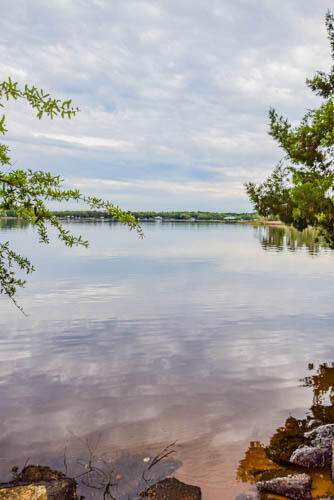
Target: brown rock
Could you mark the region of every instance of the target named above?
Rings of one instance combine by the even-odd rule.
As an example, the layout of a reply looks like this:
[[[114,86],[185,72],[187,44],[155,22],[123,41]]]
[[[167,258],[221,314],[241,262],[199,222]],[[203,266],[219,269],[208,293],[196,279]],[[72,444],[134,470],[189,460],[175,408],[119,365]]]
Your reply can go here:
[[[77,500],[76,489],[76,481],[71,478],[63,478],[65,479],[56,480],[46,483],[47,499],[50,500]]]
[[[76,490],[76,480],[66,477],[63,473],[53,470],[48,467],[37,466],[31,465],[23,469],[21,473],[17,475],[11,483],[0,484],[0,500],[14,500],[18,499],[23,500],[73,500],[77,499]]]
[[[42,485],[29,485],[27,486],[14,486],[6,488],[0,488],[0,499],[3,500],[47,500],[46,486]]]
[[[75,480],[69,478],[65,478],[60,480],[55,480],[48,482],[42,482],[38,484],[19,484],[14,485],[10,483],[4,485],[0,485],[0,500],[73,500],[77,500],[76,491],[76,484]]]
[[[146,490],[140,494],[143,497],[148,498],[152,500],[201,500],[201,490],[199,487],[188,485],[179,481],[174,478],[167,478],[167,479],[160,481]]]
[[[256,483],[257,488],[260,492],[265,491],[282,495],[294,500],[312,500],[311,491],[312,481],[311,477],[305,474],[300,474],[294,476],[290,475],[286,477],[277,478],[267,481],[261,481]]]
[[[26,482],[33,483],[43,481],[49,481],[61,479],[65,478],[64,474],[58,471],[53,470],[49,467],[45,466],[33,465],[29,465],[24,468],[18,476],[18,480],[21,482]]]

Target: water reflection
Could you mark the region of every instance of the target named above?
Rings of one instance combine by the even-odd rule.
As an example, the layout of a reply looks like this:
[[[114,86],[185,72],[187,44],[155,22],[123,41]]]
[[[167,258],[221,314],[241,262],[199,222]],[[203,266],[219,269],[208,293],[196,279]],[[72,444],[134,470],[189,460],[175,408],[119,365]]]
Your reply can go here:
[[[308,253],[312,255],[319,253],[320,249],[325,247],[324,241],[320,239],[312,228],[308,228],[301,232],[292,227],[284,226],[254,226],[254,231],[257,239],[259,239],[264,250],[270,250],[274,249],[280,252],[287,250],[294,252],[298,251],[304,248],[307,249]]]
[[[320,238],[312,228],[307,228],[301,232],[294,228],[286,226],[252,225],[255,236],[260,242],[263,250],[275,250],[279,252],[286,250],[294,252],[305,249],[312,255],[319,253],[320,250],[326,248],[324,240]],[[193,225],[182,223],[170,222],[172,223],[165,223],[164,226],[174,230],[179,230],[192,232],[201,230],[214,230],[221,227],[221,224],[209,223],[204,223]],[[23,229],[27,229],[32,227],[29,223],[21,219],[11,218],[0,218],[0,230]],[[87,222],[79,220],[75,222],[62,221],[63,224],[72,224],[73,227],[87,226],[101,228],[101,221],[94,221]],[[114,228],[114,224],[105,223],[104,227]],[[246,227],[238,225],[237,229],[241,230]]]
[[[0,217],[0,229],[8,230],[13,229],[26,229],[28,228],[30,224],[24,220],[23,219],[11,218],[6,218]]]
[[[270,439],[268,447],[258,441],[250,443],[244,458],[240,461],[237,472],[237,480],[254,484],[260,480],[265,480],[290,474],[303,472],[302,468],[295,467],[288,461],[292,453],[298,446],[306,443],[304,433],[322,424],[334,423],[334,363],[321,363],[315,373],[301,379],[302,387],[311,388],[313,393],[313,402],[310,410],[304,418],[300,419],[291,416],[285,420],[285,424],[277,429]],[[313,483],[312,495],[334,495],[334,485],[330,477],[329,467],[321,471],[312,471]],[[314,372],[314,367],[311,362],[307,368]],[[259,498],[266,499],[265,494]]]
[[[334,348],[332,344],[334,263],[332,251],[320,251],[314,259],[305,245],[294,253],[285,248],[280,251],[264,249],[255,234],[263,234],[250,225],[198,224],[144,224],[145,239],[141,240],[118,224],[67,223],[70,230],[84,235],[91,243],[88,249],[66,248],[55,239],[48,247],[40,245],[31,225],[19,227],[19,221],[5,221],[0,231],[0,239],[10,239],[13,248],[31,259],[37,268],[17,298],[30,316],[24,318],[0,296],[0,478],[15,464],[22,465],[26,459],[52,466],[55,460],[62,464],[64,447],[72,432],[84,439],[95,433],[102,433],[101,450],[114,462],[129,456],[127,463],[135,463],[135,457],[151,456],[176,439],[179,444],[177,458],[183,465],[176,472],[178,479],[201,486],[204,500],[230,499],[249,491],[249,483],[235,482],[236,468],[249,442],[263,443],[289,414],[301,418],[312,403],[306,381],[299,382],[305,371],[305,359],[318,365],[325,359],[334,359]],[[258,443],[255,451],[265,458]],[[310,369],[308,376],[319,375]]]

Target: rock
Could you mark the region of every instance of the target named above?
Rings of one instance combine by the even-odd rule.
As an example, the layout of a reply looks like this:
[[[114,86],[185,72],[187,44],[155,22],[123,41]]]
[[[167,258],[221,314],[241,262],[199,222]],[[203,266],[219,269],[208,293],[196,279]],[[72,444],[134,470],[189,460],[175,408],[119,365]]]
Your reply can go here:
[[[0,484],[0,500],[14,500],[18,499],[23,500],[73,500],[77,499],[76,490],[76,480],[68,478],[62,473],[46,467],[31,465],[22,470],[11,483]]]
[[[41,481],[50,481],[55,480],[62,479],[66,477],[63,473],[53,470],[49,467],[45,466],[34,465],[30,465],[25,467],[17,477],[20,482],[28,482],[33,483]]]
[[[3,488],[0,487],[0,499],[3,500],[47,500],[47,496],[46,487],[43,485],[30,485],[26,486],[14,486]]]
[[[329,464],[331,460],[331,452],[324,448],[309,446],[304,446],[299,448],[292,454],[290,458],[290,462],[294,464],[309,468],[321,468]]]
[[[42,482],[38,484],[14,485],[10,483],[3,485],[0,484],[0,500],[56,500],[73,500],[77,499],[76,492],[76,484],[75,480],[68,478],[59,480],[55,480],[48,482]]]
[[[311,439],[311,446],[331,447],[331,444],[334,439],[334,424],[325,424],[327,425],[322,425],[316,428],[311,431],[304,434],[304,438]]]
[[[47,500],[77,500],[76,489],[76,481],[71,478],[65,478],[63,479],[51,481],[46,484]]]
[[[304,434],[304,437],[309,440],[309,446],[302,446],[296,449],[292,454],[290,458],[291,463],[305,467],[312,468],[317,468],[331,465],[332,459],[332,443],[334,439],[334,424],[326,424],[328,425],[323,425],[311,431]]]
[[[140,493],[141,497],[148,498],[152,500],[201,500],[201,489],[198,487],[186,484],[181,482],[174,478],[167,478],[155,484],[149,488],[145,491]]]
[[[261,481],[256,483],[258,491],[266,491],[282,495],[294,500],[312,500],[311,492],[312,478],[306,474],[300,474],[294,476],[290,475],[286,477],[277,478],[267,481]]]

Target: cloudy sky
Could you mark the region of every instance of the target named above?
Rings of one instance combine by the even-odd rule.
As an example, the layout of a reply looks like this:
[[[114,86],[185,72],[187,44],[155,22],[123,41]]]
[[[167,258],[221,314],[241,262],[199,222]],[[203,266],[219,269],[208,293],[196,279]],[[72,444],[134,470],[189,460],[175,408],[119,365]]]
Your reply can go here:
[[[307,108],[316,106],[319,102],[305,86],[305,79],[317,70],[328,70],[331,63],[324,18],[329,2],[321,0],[159,0],[3,0],[0,24],[0,80],[9,76],[21,83],[30,82],[61,98],[71,97],[82,112],[72,120],[38,121],[25,104],[16,102],[8,105],[6,111],[9,132],[6,138],[18,168],[38,168],[61,174],[68,185],[80,188],[83,192],[102,196],[127,209],[182,209],[230,211],[249,211],[251,207],[242,184],[248,180],[262,181],[283,154],[267,134],[267,111],[271,105],[297,123]]]

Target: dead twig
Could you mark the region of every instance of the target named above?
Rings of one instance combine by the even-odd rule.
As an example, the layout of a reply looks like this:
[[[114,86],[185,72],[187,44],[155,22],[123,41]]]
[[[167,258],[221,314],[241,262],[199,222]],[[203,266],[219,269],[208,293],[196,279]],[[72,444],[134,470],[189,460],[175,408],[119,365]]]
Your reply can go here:
[[[93,447],[88,439],[84,441],[80,438],[78,438],[80,442],[82,442],[88,450],[89,454],[88,457],[88,461],[81,459],[77,459],[77,464],[86,469],[84,472],[74,477],[74,479],[80,479],[81,481],[86,487],[99,490],[103,490],[102,494],[104,500],[108,498],[112,500],[117,500],[111,493],[111,488],[117,485],[117,482],[113,482],[113,469],[106,472],[101,468],[96,465],[95,461],[102,461],[107,466],[109,465],[95,454],[101,438],[100,434],[94,446]]]
[[[67,477],[68,473],[68,469],[67,460],[66,453],[67,447],[65,446],[64,451],[64,455],[63,457],[64,467],[65,474]]]
[[[159,454],[155,456],[147,469],[143,471],[142,475],[142,479],[146,482],[150,482],[152,480],[146,478],[145,475],[149,470],[162,460],[174,453],[176,453],[176,450],[170,449],[175,445],[177,441],[175,441],[163,449]]]

